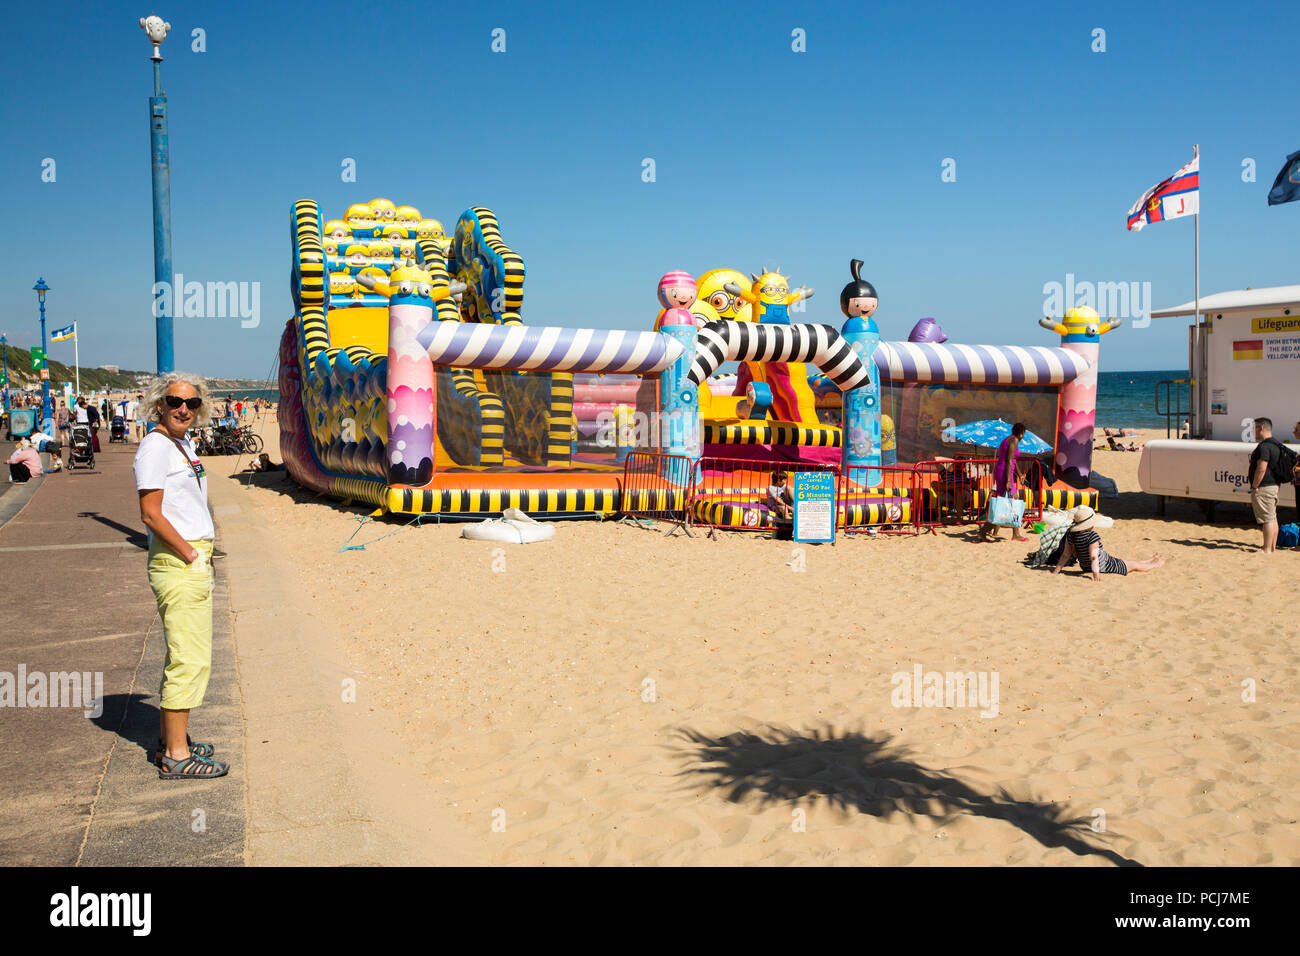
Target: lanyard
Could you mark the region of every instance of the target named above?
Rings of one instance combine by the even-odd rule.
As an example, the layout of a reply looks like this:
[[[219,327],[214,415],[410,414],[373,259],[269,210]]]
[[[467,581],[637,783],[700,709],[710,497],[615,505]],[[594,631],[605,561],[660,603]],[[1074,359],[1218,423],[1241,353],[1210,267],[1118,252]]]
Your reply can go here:
[[[199,488],[201,497],[204,497],[202,481],[199,475],[199,468],[195,462],[191,460],[179,441],[160,429],[156,429],[162,434],[170,440],[175,445],[182,455],[186,463],[191,469]]]

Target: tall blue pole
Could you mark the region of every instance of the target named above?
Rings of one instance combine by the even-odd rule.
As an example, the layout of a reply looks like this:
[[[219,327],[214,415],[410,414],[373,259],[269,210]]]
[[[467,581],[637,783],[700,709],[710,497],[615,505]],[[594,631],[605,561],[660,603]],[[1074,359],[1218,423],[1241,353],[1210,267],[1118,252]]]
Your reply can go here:
[[[9,410],[9,397],[10,393],[9,389],[7,365],[7,339],[4,335],[0,335],[0,346],[3,350],[3,409],[6,414]]]
[[[53,414],[49,391],[48,366],[48,350],[46,338],[46,322],[44,294],[40,294],[41,332],[42,351],[45,356],[45,374],[42,378],[42,431],[47,434],[52,434]]]
[[[174,371],[173,326],[173,314],[177,290],[173,289],[171,237],[169,148],[167,112],[167,102],[162,90],[160,69],[162,58],[156,46],[153,55],[154,94],[150,99],[150,119],[155,267],[155,288],[167,289],[165,298],[166,308],[160,309],[155,295],[157,368],[159,374]]]

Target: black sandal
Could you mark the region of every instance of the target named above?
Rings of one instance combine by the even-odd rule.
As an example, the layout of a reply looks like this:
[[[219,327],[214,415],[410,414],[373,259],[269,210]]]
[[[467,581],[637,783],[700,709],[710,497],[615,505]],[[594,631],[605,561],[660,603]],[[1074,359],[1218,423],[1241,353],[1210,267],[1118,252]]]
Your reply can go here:
[[[215,748],[213,744],[205,742],[195,743],[187,733],[187,744],[191,754],[195,754],[207,758],[212,758],[215,753]],[[157,763],[165,752],[164,744],[160,736],[157,748],[155,752],[155,758],[154,762]]]
[[[189,757],[177,760],[167,757],[164,752],[159,761],[159,775],[160,779],[212,778],[225,776],[229,771],[228,764],[192,753]]]

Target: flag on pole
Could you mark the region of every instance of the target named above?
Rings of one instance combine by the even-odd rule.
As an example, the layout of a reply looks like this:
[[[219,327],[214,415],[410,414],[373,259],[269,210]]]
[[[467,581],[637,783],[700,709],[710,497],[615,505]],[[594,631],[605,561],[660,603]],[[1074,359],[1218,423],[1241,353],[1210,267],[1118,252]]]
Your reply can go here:
[[[1199,213],[1199,156],[1181,168],[1172,176],[1146,191],[1132,207],[1127,215],[1127,230],[1139,231],[1147,224]]]
[[[76,333],[75,324],[70,326],[52,331],[50,335],[51,340],[57,342],[75,338]]]
[[[1268,205],[1275,205],[1293,201],[1300,200],[1300,150],[1288,156],[1268,195]]]

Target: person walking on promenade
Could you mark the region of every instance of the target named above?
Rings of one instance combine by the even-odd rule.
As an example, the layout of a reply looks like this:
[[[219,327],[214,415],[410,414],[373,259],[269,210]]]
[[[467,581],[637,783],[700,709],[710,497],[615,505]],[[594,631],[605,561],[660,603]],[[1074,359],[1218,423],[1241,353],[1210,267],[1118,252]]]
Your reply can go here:
[[[221,777],[228,773],[229,765],[214,759],[213,744],[191,742],[188,733],[190,711],[203,703],[211,668],[213,575],[211,565],[215,529],[208,509],[206,475],[187,432],[208,422],[212,410],[202,377],[173,372],[160,376],[148,390],[143,408],[155,427],[141,440],[133,463],[142,521],[150,531],[148,578],[156,599],[166,641],[166,654],[160,689],[160,741],[156,759],[161,779]]]
[[[58,409],[56,410],[55,419],[60,445],[64,448],[70,447],[70,439],[71,417],[70,412],[64,400],[60,400]]]
[[[98,434],[102,421],[99,409],[95,404],[91,403],[86,407],[87,417],[87,421],[92,433],[92,450],[98,454],[101,450]]]

